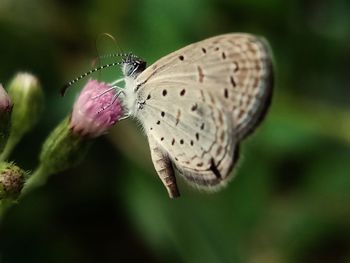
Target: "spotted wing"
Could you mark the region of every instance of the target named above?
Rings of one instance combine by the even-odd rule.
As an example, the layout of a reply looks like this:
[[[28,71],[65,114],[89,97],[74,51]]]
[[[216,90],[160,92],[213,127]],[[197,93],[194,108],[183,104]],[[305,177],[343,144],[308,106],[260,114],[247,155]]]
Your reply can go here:
[[[178,86],[185,84],[193,88],[198,88],[212,93],[214,97],[219,99],[225,106],[226,111],[231,113],[235,132],[240,139],[245,137],[253,131],[258,125],[265,115],[271,100],[273,83],[272,55],[268,44],[265,39],[248,34],[234,33],[214,37],[189,45],[164,57],[156,62],[139,75],[137,79],[140,90],[145,90],[149,92],[153,89],[159,89],[165,84],[169,83]]]
[[[238,158],[238,145],[243,138],[253,131],[265,114],[271,97],[272,81],[271,57],[265,41],[252,35],[242,34],[227,34],[208,39],[188,46],[168,55],[156,62],[138,76],[137,81],[137,99],[143,105],[134,115],[141,121],[146,132],[168,156],[179,171],[189,182],[205,189],[215,189],[227,183],[231,170]]]
[[[150,142],[154,145],[157,145],[157,150],[163,153],[163,160],[170,159],[180,173],[186,180],[200,188],[211,190],[217,189],[220,186],[225,185],[230,174],[231,169],[238,156],[238,141],[232,128],[232,122],[231,115],[226,113],[223,108],[217,107],[215,103],[209,100],[214,99],[210,94],[197,89],[192,89],[188,86],[184,85],[182,89],[166,84],[163,89],[157,89],[153,90],[150,97],[138,112],[136,117],[141,120]],[[164,171],[157,169],[157,163],[154,163],[159,176],[162,180]],[[152,155],[154,155],[154,149],[150,143]],[[170,170],[169,165],[166,170]]]

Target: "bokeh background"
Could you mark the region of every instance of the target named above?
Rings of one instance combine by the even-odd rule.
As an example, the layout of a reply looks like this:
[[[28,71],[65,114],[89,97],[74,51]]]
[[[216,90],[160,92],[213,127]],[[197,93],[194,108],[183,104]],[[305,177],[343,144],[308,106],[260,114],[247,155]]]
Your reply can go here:
[[[182,197],[176,200],[169,199],[152,166],[145,137],[134,121],[121,121],[110,134],[97,140],[83,163],[71,170],[51,177],[46,185],[34,191],[4,215],[0,223],[0,262],[227,262],[350,262],[350,1],[300,0],[292,1],[270,0],[179,0],[173,1],[155,0],[131,1],[93,0],[0,0],[0,81],[5,86],[18,71],[28,71],[39,77],[45,93],[46,107],[41,120],[35,129],[22,140],[11,156],[23,169],[32,170],[37,166],[41,144],[52,129],[70,112],[75,96],[84,82],[79,83],[62,99],[58,92],[65,82],[91,68],[93,59],[98,55],[120,51],[114,42],[99,35],[105,31],[115,36],[120,49],[134,53],[151,63],[170,52],[190,43],[222,33],[233,32],[248,32],[265,36],[271,44],[275,56],[276,80],[273,101],[268,116],[256,133],[242,145],[242,157],[236,177],[224,191],[209,195],[200,193],[180,182]],[[115,79],[121,73],[115,68],[99,73],[93,77],[107,81]]]

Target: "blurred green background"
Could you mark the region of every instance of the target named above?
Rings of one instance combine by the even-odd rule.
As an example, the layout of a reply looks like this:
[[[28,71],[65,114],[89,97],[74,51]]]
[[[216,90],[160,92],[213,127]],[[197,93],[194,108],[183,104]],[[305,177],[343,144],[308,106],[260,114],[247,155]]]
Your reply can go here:
[[[106,38],[97,38],[101,33],[107,32],[115,36],[120,47],[125,51],[130,51],[151,63],[170,52],[190,43],[223,33],[234,32],[248,32],[264,36],[269,40],[275,56],[276,72],[276,83],[273,100],[268,116],[256,133],[242,145],[242,156],[236,179],[223,191],[210,195],[198,192],[180,182],[182,198],[170,201],[152,166],[145,136],[132,120],[119,122],[110,135],[97,140],[84,163],[69,171],[52,176],[46,185],[28,195],[21,203],[9,210],[0,222],[0,262],[272,262],[350,262],[350,2],[346,0],[327,1],[323,0],[292,1],[270,0],[178,0],[174,1],[152,0],[136,1],[82,0],[78,1],[58,0],[0,0],[0,81],[5,86],[17,71],[29,71],[40,78],[46,97],[46,110],[38,126],[22,140],[10,158],[24,169],[30,170],[36,167],[42,142],[59,121],[70,112],[75,97],[83,82],[76,86],[63,99],[59,95],[59,90],[65,82],[90,68],[93,60],[97,55],[118,51],[114,43]],[[98,79],[108,81],[116,78],[119,73],[114,67],[94,76]]]

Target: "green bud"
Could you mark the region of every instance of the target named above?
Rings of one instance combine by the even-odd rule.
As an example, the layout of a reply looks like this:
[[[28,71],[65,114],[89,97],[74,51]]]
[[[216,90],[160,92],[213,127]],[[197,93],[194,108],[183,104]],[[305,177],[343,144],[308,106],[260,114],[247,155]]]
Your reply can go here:
[[[18,73],[11,82],[8,89],[8,92],[12,100],[13,106],[11,120],[11,127],[9,137],[6,145],[0,157],[0,161],[6,160],[11,153],[13,149],[21,139],[23,135],[32,129],[39,119],[43,108],[43,99],[44,101],[43,93],[37,78],[30,74],[26,73]]]
[[[10,130],[10,126],[11,122],[10,123],[12,108],[12,103],[10,98],[0,83],[0,153],[3,150],[8,138]]]
[[[91,142],[88,138],[72,132],[69,123],[69,118],[67,117],[53,130],[44,143],[40,155],[40,164],[38,168],[28,180],[25,186],[24,192],[26,192],[30,189],[41,185],[45,183],[48,175],[57,173],[63,171],[76,165],[82,161],[86,154]]]
[[[16,199],[19,195],[23,187],[25,179],[27,174],[20,168],[14,164],[12,163],[0,162],[0,200],[7,199]]]
[[[28,73],[18,73],[11,82],[9,86],[8,91],[14,105],[12,116],[12,121],[11,136],[14,136],[19,141],[22,136],[26,133],[32,129],[39,119],[40,116],[43,109],[44,96],[40,85],[38,79],[34,76]]]
[[[69,118],[66,118],[56,127],[46,140],[43,145],[40,157],[41,164],[46,167],[50,174],[59,172],[67,169],[79,163],[84,157],[90,144],[90,140],[85,137],[72,133],[70,127],[69,122]]]

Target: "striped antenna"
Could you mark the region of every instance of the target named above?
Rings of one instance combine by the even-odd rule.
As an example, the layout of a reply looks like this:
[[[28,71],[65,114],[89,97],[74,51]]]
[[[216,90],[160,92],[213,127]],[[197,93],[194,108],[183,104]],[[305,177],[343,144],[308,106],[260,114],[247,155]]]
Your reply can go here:
[[[120,65],[124,62],[114,62],[112,63],[103,65],[93,69],[87,72],[86,72],[78,77],[70,81],[63,86],[60,92],[62,97],[63,96],[64,96],[68,88],[72,85],[78,81],[95,72],[106,68],[114,66]]]
[[[118,49],[122,52],[119,53],[125,53],[121,48],[118,43],[116,39],[112,34],[105,32],[100,34],[99,34],[95,40],[95,45],[96,53],[98,54],[100,53],[98,49],[98,41],[102,39],[102,37],[106,37],[112,40],[116,47]]]
[[[131,54],[123,53],[113,53],[109,54],[101,55],[97,58],[102,59],[104,59],[118,57],[126,57],[130,55]]]

